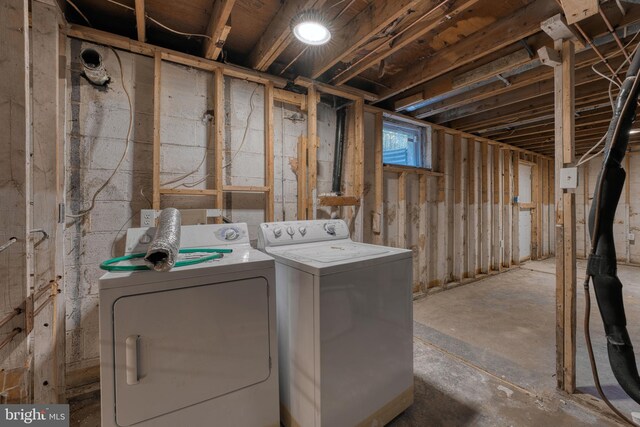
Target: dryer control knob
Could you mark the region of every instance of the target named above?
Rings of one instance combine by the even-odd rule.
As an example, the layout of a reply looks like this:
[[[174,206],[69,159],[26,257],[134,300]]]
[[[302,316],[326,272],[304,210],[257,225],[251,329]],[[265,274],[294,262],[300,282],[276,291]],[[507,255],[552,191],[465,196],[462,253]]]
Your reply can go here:
[[[239,235],[236,229],[231,228],[224,231],[224,239],[227,240],[233,240],[237,239]]]
[[[306,228],[307,227],[302,226],[298,229],[300,233],[303,236],[305,236],[307,231]]]
[[[330,223],[326,223],[324,226],[325,231],[329,234],[332,235],[336,235],[335,224]]]
[[[286,230],[288,235],[293,236],[295,233],[295,231],[293,227],[292,226],[288,226]]]
[[[276,238],[279,238],[282,234],[282,229],[280,228],[274,228],[273,233]]]

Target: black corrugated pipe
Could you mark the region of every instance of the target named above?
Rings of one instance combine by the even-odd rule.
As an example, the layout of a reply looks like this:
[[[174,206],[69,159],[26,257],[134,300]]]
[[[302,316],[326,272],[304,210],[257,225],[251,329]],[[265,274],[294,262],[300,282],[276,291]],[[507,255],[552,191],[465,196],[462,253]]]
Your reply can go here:
[[[336,131],[334,161],[332,189],[332,193],[341,194],[341,188],[342,170],[344,146],[344,140],[346,120],[346,108],[339,108],[336,112],[336,117],[337,121],[336,126]]]
[[[640,381],[631,340],[627,332],[621,282],[617,276],[617,265],[613,229],[615,213],[627,175],[622,167],[629,140],[629,132],[633,124],[640,87],[638,76],[640,68],[640,50],[636,50],[617,100],[613,117],[608,130],[603,165],[599,176],[589,217],[589,228],[592,240],[592,246],[587,269],[587,277],[584,284],[588,304],[588,293],[589,279],[593,279],[594,289],[600,313],[602,317],[607,340],[608,355],[611,368],[619,384],[632,399],[640,404]],[[629,421],[614,408],[603,394],[597,376],[597,370],[592,352],[588,327],[588,310],[585,319],[585,332],[595,381],[599,392],[607,404],[622,417]]]

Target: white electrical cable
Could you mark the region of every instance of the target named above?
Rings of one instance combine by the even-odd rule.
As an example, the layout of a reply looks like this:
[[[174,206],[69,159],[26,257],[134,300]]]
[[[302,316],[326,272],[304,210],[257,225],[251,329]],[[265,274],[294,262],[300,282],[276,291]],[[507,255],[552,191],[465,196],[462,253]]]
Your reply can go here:
[[[209,35],[193,33],[189,33],[176,30],[167,26],[159,21],[150,16],[145,11],[145,17],[152,22],[161,27],[171,32],[187,37],[197,37],[206,38],[212,41],[212,39]],[[134,12],[135,14],[135,8],[119,2],[114,0],[105,0],[108,2],[119,6]]]
[[[581,166],[596,158],[604,152],[605,148],[604,146],[596,153],[590,156],[589,155],[599,147],[606,139],[608,133],[608,129],[598,142],[587,151],[580,159],[575,166]],[[603,61],[599,61],[591,67],[594,72],[603,78],[609,81],[608,93],[612,111],[615,109],[615,102],[612,93],[612,86],[615,85],[619,88],[622,86],[611,78],[598,71],[595,66]],[[630,55],[624,59],[621,65],[615,70],[616,74],[629,62],[629,58],[633,56],[640,46],[639,42]],[[626,48],[633,43],[640,33],[638,31],[629,42],[623,47]],[[612,53],[608,58],[614,55]]]
[[[127,131],[125,147],[121,157],[115,168],[109,177],[96,191],[92,197],[90,206],[86,209],[82,210],[76,214],[68,214],[65,216],[72,218],[81,218],[87,215],[94,209],[96,200],[98,196],[108,185],[119,170],[126,157],[128,151],[132,129],[133,121],[133,110],[131,97],[126,87],[124,80],[124,74],[122,62],[119,55],[115,49],[111,48],[117,59],[119,65],[121,82],[124,91],[127,97],[129,108],[129,123]]]

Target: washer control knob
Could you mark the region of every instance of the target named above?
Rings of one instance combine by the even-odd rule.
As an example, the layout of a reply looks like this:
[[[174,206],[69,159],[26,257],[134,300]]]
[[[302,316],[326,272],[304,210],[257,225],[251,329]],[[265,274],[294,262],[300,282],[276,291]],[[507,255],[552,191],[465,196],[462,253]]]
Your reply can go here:
[[[287,232],[287,234],[291,235],[289,236],[294,236],[295,232],[294,228],[292,226],[288,226],[286,230]]]
[[[239,236],[239,234],[237,230],[232,228],[228,228],[230,229],[226,229],[224,233],[224,239],[229,241],[232,240],[236,240]]]
[[[279,238],[282,234],[282,229],[280,228],[274,228],[273,233],[275,237],[275,238]]]
[[[307,231],[306,228],[307,227],[302,226],[298,229],[300,233],[303,236],[305,236]]]
[[[330,223],[326,223],[324,226],[325,231],[329,234],[335,236],[336,232],[335,228],[335,224]]]

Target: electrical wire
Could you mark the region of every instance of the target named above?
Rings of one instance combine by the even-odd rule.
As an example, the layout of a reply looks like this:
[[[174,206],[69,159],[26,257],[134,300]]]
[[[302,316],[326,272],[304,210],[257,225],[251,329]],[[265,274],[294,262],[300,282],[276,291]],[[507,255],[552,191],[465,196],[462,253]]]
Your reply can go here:
[[[74,10],[86,21],[88,25],[92,27],[93,26],[89,20],[75,4],[72,0],[66,0],[69,5],[71,5]]]
[[[124,81],[124,74],[122,62],[120,57],[116,50],[110,47],[116,57],[119,65],[121,82],[122,87],[127,97],[129,108],[129,121],[126,138],[125,147],[119,161],[109,177],[94,193],[91,199],[91,203],[89,207],[74,214],[67,214],[66,216],[70,218],[82,218],[91,212],[95,207],[95,203],[98,196],[109,184],[121,167],[126,157],[129,148],[133,122],[133,109],[131,97]]]
[[[577,163],[576,166],[581,166],[596,158],[604,152],[605,146],[595,154],[587,158],[591,153],[605,141],[608,131],[607,131],[598,142],[583,155]],[[608,93],[612,111],[615,109],[615,104],[612,93],[612,85],[616,85],[619,89],[621,87],[617,82],[597,70],[596,66],[603,61],[600,61],[592,65],[592,70],[603,78],[609,81]],[[639,42],[635,47],[631,54],[632,55],[626,55],[622,63],[615,71],[616,75],[629,61],[629,58],[633,56],[640,46]],[[633,43],[640,33],[638,31],[624,47],[625,49]],[[612,54],[607,59],[614,55]]]
[[[250,111],[247,117],[244,131],[243,136],[241,143],[229,162],[222,166],[222,169],[224,169],[231,165],[240,152],[242,148],[245,143],[248,132],[250,120],[252,116],[255,109],[255,104],[254,106],[253,100],[259,86],[260,85],[256,85],[250,97]]]
[[[211,36],[205,34],[191,33],[184,32],[173,29],[164,24],[150,16],[149,14],[145,12],[145,18],[154,23],[162,28],[174,33],[180,35],[187,37],[195,37],[206,38],[212,40]],[[135,14],[135,8],[119,2],[114,0],[105,0],[108,2],[119,6],[134,12]]]

